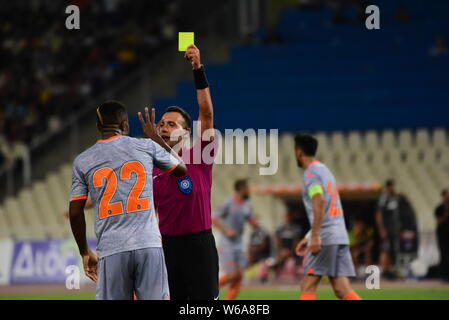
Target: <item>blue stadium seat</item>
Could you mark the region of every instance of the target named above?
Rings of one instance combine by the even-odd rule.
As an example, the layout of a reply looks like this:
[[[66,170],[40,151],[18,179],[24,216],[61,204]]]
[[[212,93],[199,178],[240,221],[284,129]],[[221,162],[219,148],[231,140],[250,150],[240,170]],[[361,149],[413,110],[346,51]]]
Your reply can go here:
[[[430,6],[423,0],[406,1],[406,6],[412,17],[412,23],[394,24],[392,18],[400,1],[382,0],[375,2],[380,5],[383,23],[380,30],[369,31],[362,25],[330,25],[335,13],[331,10],[284,11],[277,30],[286,42],[278,45],[249,45],[232,48],[231,63],[227,65],[211,65],[207,67],[216,113],[216,128],[278,128],[285,131],[304,129],[315,130],[330,130],[440,126],[449,126],[449,93],[447,82],[447,72],[449,68],[449,57],[430,57],[429,50],[434,44],[436,34],[442,34],[449,38],[449,20],[444,17],[449,10],[449,1],[437,0]],[[192,112],[197,109],[195,95],[191,81],[180,81],[177,86],[176,97],[154,99],[154,105],[162,107],[177,104]],[[258,32],[258,38],[264,37],[264,30]]]

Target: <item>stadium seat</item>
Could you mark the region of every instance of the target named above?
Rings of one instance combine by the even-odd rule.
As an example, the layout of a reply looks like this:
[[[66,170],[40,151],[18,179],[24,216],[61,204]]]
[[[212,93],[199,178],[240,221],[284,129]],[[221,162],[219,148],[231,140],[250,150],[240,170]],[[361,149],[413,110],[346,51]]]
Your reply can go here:
[[[412,134],[410,130],[408,129],[404,129],[399,131],[399,141],[398,145],[401,151],[402,150],[408,150],[412,148],[413,147]]]
[[[61,228],[61,220],[51,203],[50,197],[45,188],[45,184],[42,182],[36,182],[33,186],[31,191],[35,202],[36,206],[42,215],[45,224],[47,228],[46,235],[56,238],[59,238],[64,236],[63,228]],[[63,215],[60,212],[59,215]]]
[[[429,146],[430,142],[430,137],[429,132],[427,129],[421,128],[417,130],[416,135],[416,146],[419,148],[426,148]]]
[[[337,132],[333,132],[330,141],[331,139],[331,145],[334,152],[338,151],[340,152],[344,152],[346,149],[346,143],[345,138],[342,132],[338,131]]]
[[[378,149],[379,143],[378,137],[376,132],[372,130],[366,132],[364,142],[365,140],[365,150],[370,151],[374,151]]]
[[[361,152],[362,148],[363,148],[362,141],[362,137],[360,132],[354,131],[350,131],[347,138],[348,144],[348,149],[353,151],[356,152]]]
[[[395,149],[397,145],[396,141],[396,137],[393,131],[394,130],[384,130],[382,133],[381,140],[381,144],[383,149],[388,150]]]
[[[0,240],[12,237],[12,230],[8,220],[6,216],[6,213],[2,207],[0,207]]]
[[[433,130],[433,134],[432,138],[433,146],[436,148],[440,148],[444,149],[447,148],[447,133],[445,129],[443,128],[437,128]]]
[[[339,183],[354,183],[373,182],[382,183],[389,178],[394,178],[397,182],[399,191],[406,194],[416,211],[420,228],[428,230],[434,228],[432,212],[439,199],[440,190],[448,186],[449,176],[449,151],[447,147],[447,129],[438,128],[431,131],[424,129],[419,129],[414,132],[408,129],[396,132],[390,129],[379,132],[373,130],[364,132],[354,130],[346,134],[341,131],[315,133],[320,145],[318,155],[318,159],[326,163],[334,173]],[[68,207],[68,200],[71,181],[71,164],[67,163],[48,174],[44,180],[35,182],[29,190],[22,190],[16,198],[8,198],[0,210],[0,223],[9,227],[0,229],[0,236],[9,236],[19,238],[67,237],[71,235],[69,223],[63,216]],[[272,176],[263,176],[259,174],[260,164],[250,165],[246,164],[238,165],[215,164],[213,172],[212,205],[213,211],[227,197],[233,193],[233,182],[239,178],[250,178],[250,185],[267,185],[296,184],[302,182],[302,171],[297,165],[294,155],[294,134],[286,133],[279,136],[278,155],[278,172]],[[279,218],[270,215],[278,211],[276,198],[270,196],[254,195],[253,202],[256,210],[267,222],[282,218],[282,213]],[[89,226],[88,233],[93,238],[93,210],[86,210],[86,219]],[[219,154],[231,153],[221,146]],[[248,143],[245,143],[245,160],[248,150]],[[232,150],[235,160],[235,145]],[[30,227],[34,232],[29,232]]]
[[[33,238],[42,239],[45,237],[44,224],[41,217],[40,218],[40,213],[33,200],[30,191],[27,189],[23,189],[19,194],[17,198],[18,202],[19,210],[24,213],[25,213],[26,217],[26,226],[32,229],[34,234]]]
[[[20,207],[18,203],[17,199],[10,197],[5,200],[4,205],[4,209],[6,212],[6,218],[10,221],[12,237],[19,239],[33,239],[37,232],[35,231],[34,227],[28,224],[25,217],[26,213]]]

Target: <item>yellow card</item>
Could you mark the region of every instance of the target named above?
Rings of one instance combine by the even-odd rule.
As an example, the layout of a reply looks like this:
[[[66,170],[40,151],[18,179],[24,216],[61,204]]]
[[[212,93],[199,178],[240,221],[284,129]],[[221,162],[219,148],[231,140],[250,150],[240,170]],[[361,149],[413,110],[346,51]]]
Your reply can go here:
[[[178,47],[179,51],[186,51],[188,46],[194,44],[194,32],[179,32],[179,34]]]

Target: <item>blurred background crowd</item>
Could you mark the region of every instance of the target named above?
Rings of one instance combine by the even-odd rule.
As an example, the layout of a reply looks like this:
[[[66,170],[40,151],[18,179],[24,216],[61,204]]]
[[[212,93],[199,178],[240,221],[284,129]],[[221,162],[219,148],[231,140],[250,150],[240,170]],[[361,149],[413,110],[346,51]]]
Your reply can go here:
[[[62,122],[95,97],[150,58],[162,46],[176,37],[178,28],[183,28],[183,17],[180,13],[179,1],[124,1],[118,0],[96,1],[85,0],[63,1],[3,1],[0,10],[0,33],[2,47],[0,53],[0,166],[11,165],[15,160],[20,159],[25,146],[47,131],[55,131],[60,127]],[[82,27],[75,32],[66,29],[65,22],[66,17],[65,8],[70,4],[78,5],[82,14],[81,19]]]
[[[448,90],[447,73],[449,65],[447,1],[400,0],[225,0],[221,1],[149,0],[0,0],[0,195],[0,239],[27,240],[55,239],[69,236],[69,226],[61,213],[67,209],[72,157],[96,141],[95,110],[98,100],[109,98],[123,99],[130,112],[131,135],[142,135],[134,112],[151,103],[161,109],[174,104],[182,106],[195,117],[197,109],[191,77],[176,48],[177,31],[193,31],[203,54],[212,90],[217,128],[276,128],[280,130],[279,173],[272,177],[260,177],[251,166],[214,166],[213,208],[232,192],[232,181],[245,173],[255,189],[254,206],[263,227],[249,231],[246,244],[250,265],[247,278],[257,281],[298,279],[301,275],[301,258],[294,255],[294,247],[309,229],[296,184],[301,183],[301,174],[293,159],[291,133],[301,130],[317,133],[322,148],[318,158],[328,165],[348,192],[342,196],[353,256],[359,277],[363,277],[366,265],[379,264],[386,279],[423,278],[449,278],[449,192],[445,189],[449,184]],[[365,27],[365,8],[371,4],[379,5],[381,12],[381,30],[368,31]],[[66,30],[65,6],[78,5],[81,13],[81,30]],[[287,196],[261,190],[266,185],[293,188]],[[148,62],[155,67],[147,72]],[[125,82],[124,90],[115,89]]]

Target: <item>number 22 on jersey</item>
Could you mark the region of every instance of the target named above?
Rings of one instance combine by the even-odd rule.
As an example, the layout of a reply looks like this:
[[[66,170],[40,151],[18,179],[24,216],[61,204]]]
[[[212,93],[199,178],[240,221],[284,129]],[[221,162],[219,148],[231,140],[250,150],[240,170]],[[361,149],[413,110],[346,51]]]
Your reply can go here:
[[[339,194],[337,188],[337,186],[334,186],[333,183],[329,182],[327,186],[327,191],[331,198],[330,206],[329,211],[329,215],[330,217],[334,217],[341,216],[342,212],[341,208],[338,205],[337,198],[338,200]]]
[[[147,177],[144,166],[139,161],[130,161],[123,165],[120,170],[120,181],[118,179],[116,174],[112,168],[103,168],[96,171],[93,176],[93,186],[96,188],[105,187],[105,190],[100,200],[99,211],[99,218],[103,219],[107,217],[118,215],[124,213],[123,205],[122,201],[111,203],[111,201],[117,190],[118,183],[124,180],[130,180],[132,177],[132,173],[136,173],[136,181],[128,196],[126,203],[126,212],[130,213],[149,209],[149,198],[140,198],[142,192],[145,186]]]

